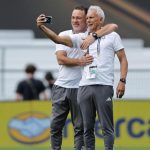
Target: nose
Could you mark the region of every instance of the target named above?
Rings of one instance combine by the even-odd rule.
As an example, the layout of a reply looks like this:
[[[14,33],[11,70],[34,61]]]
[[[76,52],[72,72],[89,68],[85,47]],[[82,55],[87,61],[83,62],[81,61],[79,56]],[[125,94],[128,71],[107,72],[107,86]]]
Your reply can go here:
[[[76,21],[79,19],[75,17],[74,16],[73,20]]]
[[[87,18],[86,21],[89,22],[90,22],[90,18]]]
[[[85,21],[88,23],[91,21],[88,19]]]

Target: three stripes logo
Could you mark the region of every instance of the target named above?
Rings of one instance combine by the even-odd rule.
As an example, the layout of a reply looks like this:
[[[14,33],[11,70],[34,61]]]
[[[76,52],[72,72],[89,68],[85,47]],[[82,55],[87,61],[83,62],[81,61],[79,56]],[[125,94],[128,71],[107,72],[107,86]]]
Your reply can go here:
[[[106,100],[106,102],[112,101],[112,98],[108,97]]]

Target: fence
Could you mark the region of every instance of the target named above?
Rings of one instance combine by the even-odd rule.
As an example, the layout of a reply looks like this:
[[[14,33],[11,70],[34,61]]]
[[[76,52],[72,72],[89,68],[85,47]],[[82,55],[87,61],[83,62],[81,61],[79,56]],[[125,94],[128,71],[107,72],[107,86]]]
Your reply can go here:
[[[55,55],[55,44],[51,41],[47,39],[35,39],[29,38],[31,39],[9,39],[0,41],[0,100],[15,100],[15,92],[16,86],[19,81],[24,78],[24,69],[27,63],[33,63],[37,66],[38,70],[35,76],[43,80],[44,78],[44,73],[47,71],[53,71],[55,78],[57,75],[58,67]],[[138,50],[136,47],[136,41],[131,40],[125,40],[125,44],[127,48],[127,55],[129,63],[129,70],[127,80],[126,88],[126,92],[124,98],[127,99],[146,99],[150,98],[149,86],[150,84],[150,66],[149,68],[150,61],[149,59],[150,55],[150,51],[142,47],[142,41],[137,40],[138,44]],[[120,78],[119,73],[119,64],[117,60],[115,60],[115,78],[114,91]],[[114,98],[116,97],[114,94]]]

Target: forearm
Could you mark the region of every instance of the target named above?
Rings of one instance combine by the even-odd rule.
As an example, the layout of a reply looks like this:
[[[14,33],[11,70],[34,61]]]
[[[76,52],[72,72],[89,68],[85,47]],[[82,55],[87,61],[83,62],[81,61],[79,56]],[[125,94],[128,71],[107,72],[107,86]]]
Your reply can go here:
[[[80,59],[71,58],[65,57],[62,58],[58,60],[59,65],[63,65],[72,66],[80,66]]]
[[[46,36],[54,42],[58,44],[62,44],[70,47],[74,47],[73,46],[72,42],[70,38],[66,36],[67,37],[63,36],[58,36],[55,32],[48,28],[44,25],[41,25],[39,28],[44,32]]]
[[[101,37],[110,33],[116,30],[118,27],[116,24],[110,24],[106,25],[100,29],[96,31],[97,37]],[[81,49],[87,49],[89,46],[90,45],[96,40],[92,35],[91,33],[90,35],[88,35],[81,45]]]
[[[57,60],[59,65],[74,66],[83,66],[89,64],[91,64],[93,61],[93,57],[89,55],[83,56],[79,58],[69,58],[66,53],[67,52],[62,51],[58,51],[57,53],[56,51]]]
[[[75,66],[79,65],[79,59],[77,58],[70,58],[67,56],[67,52],[63,50],[58,50],[56,53],[57,60],[59,65]]]
[[[99,38],[100,37],[106,35],[118,29],[118,26],[115,24],[108,24],[106,25],[99,30],[97,31],[96,32]]]
[[[41,25],[39,28],[44,32],[47,37],[53,41],[58,44],[64,44],[63,40],[54,32],[50,29],[45,26],[46,25]]]
[[[43,31],[47,37],[53,41],[58,44],[62,44],[70,47],[73,47],[73,44],[70,38],[71,37],[63,36],[65,37],[59,36],[54,32],[50,29],[45,26],[46,16],[43,14],[42,13],[39,17],[38,16],[36,20],[37,24],[37,27]]]
[[[121,60],[120,65],[120,78],[122,78],[126,79],[128,70],[128,63],[126,57],[125,57]]]

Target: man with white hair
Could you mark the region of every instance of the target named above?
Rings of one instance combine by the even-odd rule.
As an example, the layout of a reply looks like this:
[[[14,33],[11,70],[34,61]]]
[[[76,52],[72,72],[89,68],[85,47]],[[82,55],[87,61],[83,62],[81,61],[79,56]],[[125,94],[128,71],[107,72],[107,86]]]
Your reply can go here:
[[[99,37],[95,31],[100,30],[104,22],[105,16],[103,10],[98,6],[90,6],[88,10],[87,17],[87,21],[88,33],[92,35],[95,39],[94,43],[89,46],[85,53],[92,55],[94,59],[92,63],[83,67],[82,75],[82,79],[80,80],[78,94],[78,101],[81,111],[83,119],[84,129],[84,142],[86,150],[95,150],[95,141],[94,128],[96,112],[97,111],[98,116],[100,123],[104,139],[105,150],[113,150],[114,140],[114,135],[113,112],[113,108],[112,99],[113,95],[114,73],[114,57],[116,53],[120,63],[120,80],[119,80],[116,92],[117,97],[121,98],[124,95],[125,89],[126,78],[128,69],[128,64],[124,49],[119,35],[115,32],[113,32],[104,36]],[[70,37],[66,36],[59,36],[45,26],[41,24],[40,28],[47,36],[55,42],[66,45],[71,47],[75,47],[79,49],[81,48],[85,49],[86,45],[83,40],[87,35],[87,33],[83,33],[71,35]],[[41,21],[37,20],[37,23]]]
[[[114,140],[114,135],[113,112],[113,108],[112,99],[113,95],[114,73],[114,59],[115,53],[120,61],[120,80],[117,87],[117,97],[121,97],[124,95],[128,64],[123,46],[120,38],[118,34],[114,32],[99,38],[95,33],[102,25],[104,21],[105,17],[103,10],[97,6],[91,6],[88,10],[87,16],[87,20],[88,32],[94,35],[97,40],[92,44],[88,47],[88,53],[94,57],[93,63],[84,67],[81,81],[80,81],[78,93],[78,103],[79,103],[83,119],[84,127],[84,136],[85,146],[87,150],[95,150],[95,141],[94,128],[96,112],[97,112],[101,127],[103,136],[104,138],[105,150],[113,150]],[[79,47],[82,41],[82,35],[76,35],[71,37],[73,45]]]

